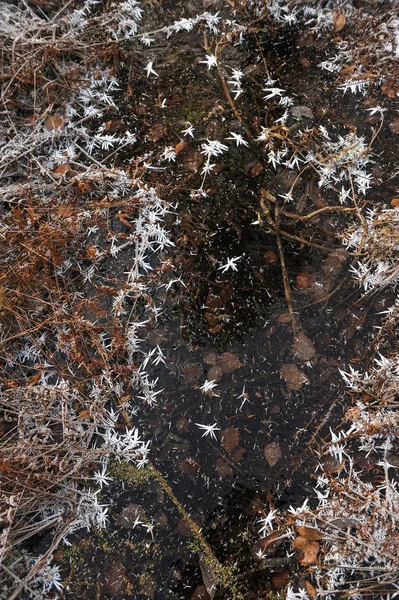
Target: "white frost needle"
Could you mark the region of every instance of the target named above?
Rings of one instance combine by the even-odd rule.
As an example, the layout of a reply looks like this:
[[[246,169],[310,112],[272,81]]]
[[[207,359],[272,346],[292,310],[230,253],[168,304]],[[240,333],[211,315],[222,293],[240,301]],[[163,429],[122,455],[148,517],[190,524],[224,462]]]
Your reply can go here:
[[[194,128],[189,121],[188,123],[187,121],[187,128],[183,130],[182,131],[181,133],[185,136],[191,136],[193,139],[194,137],[194,133],[195,129]]]
[[[212,392],[212,391],[216,386],[217,388],[217,382],[216,384],[215,380],[206,380],[204,383],[199,389],[204,393]]]
[[[211,55],[206,55],[205,59],[204,61],[200,61],[200,63],[206,64],[208,66],[208,70],[209,70],[214,67],[217,66],[217,59],[215,55],[209,54]]]
[[[228,137],[224,139],[235,141],[237,147],[241,145],[243,145],[247,147],[249,146],[249,143],[244,139],[242,135],[233,132],[229,132],[231,135],[231,137]]]
[[[242,256],[237,256],[239,257],[228,258],[226,263],[218,268],[218,270],[222,270],[222,274],[230,269],[234,271],[238,271],[238,269],[236,265],[236,262],[242,258]]]
[[[152,74],[158,77],[159,77],[158,73],[153,69],[153,61],[149,61],[146,66],[145,69],[147,73],[147,78]]]
[[[219,429],[221,428],[217,427],[217,423],[211,424],[213,425],[208,425],[195,423],[197,427],[198,427],[203,430],[204,430],[202,437],[205,437],[209,435],[216,440],[216,436],[215,432],[221,430]]]
[[[268,92],[268,95],[264,96],[264,99],[267,100],[271,98],[276,96],[280,96],[280,98],[285,91],[285,90],[280,88],[276,88],[272,87],[274,88],[264,88],[263,90],[264,92]]]
[[[377,105],[377,106],[367,109],[371,116],[375,114],[381,114],[387,110],[386,108],[382,108],[381,106]]]
[[[107,476],[106,473],[107,469],[106,465],[103,465],[103,467],[102,471],[98,471],[94,473],[94,475],[92,479],[98,484],[99,484],[101,489],[102,489],[103,485],[108,485],[112,481],[112,477]]]

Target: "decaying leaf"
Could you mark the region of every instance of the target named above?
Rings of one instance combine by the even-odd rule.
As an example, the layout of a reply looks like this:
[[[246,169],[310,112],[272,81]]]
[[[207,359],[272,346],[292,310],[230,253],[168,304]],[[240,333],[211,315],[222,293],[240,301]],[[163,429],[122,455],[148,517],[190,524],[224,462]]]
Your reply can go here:
[[[346,23],[346,18],[345,14],[341,13],[333,12],[332,16],[334,21],[335,31],[337,32],[341,31],[344,27]]]
[[[82,419],[89,419],[91,415],[89,410],[86,409],[79,412],[79,418]]]
[[[302,565],[312,565],[317,563],[318,556],[320,549],[320,544],[316,541],[312,541],[302,536],[298,536],[292,543],[295,549],[299,551],[298,563]]]
[[[46,119],[45,124],[47,129],[52,130],[60,129],[62,128],[64,123],[63,119],[60,116],[56,115],[55,116],[51,116]]]
[[[316,541],[321,539],[322,538],[322,534],[316,529],[306,526],[298,526],[297,529],[298,535],[310,541]]]
[[[314,586],[308,581],[305,581],[305,586],[307,593],[311,599],[316,597],[316,590]]]
[[[216,592],[217,586],[217,580],[212,566],[206,556],[204,552],[199,552],[198,555],[199,560],[199,564],[201,571],[203,582],[208,593],[211,599],[213,600]]]
[[[250,552],[253,559],[257,562],[259,562],[266,557],[271,556],[279,546],[283,543],[284,539],[281,539],[282,531],[278,530],[273,532],[267,536],[262,538],[255,543],[252,547]]]

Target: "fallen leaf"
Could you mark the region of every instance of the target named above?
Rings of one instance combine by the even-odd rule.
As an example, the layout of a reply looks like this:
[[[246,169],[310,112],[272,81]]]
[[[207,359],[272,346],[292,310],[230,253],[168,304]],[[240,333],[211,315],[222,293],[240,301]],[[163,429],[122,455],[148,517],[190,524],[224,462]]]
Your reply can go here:
[[[346,23],[346,16],[342,13],[333,12],[333,18],[335,27],[335,31],[337,32],[341,31],[344,27]]]
[[[317,560],[320,549],[320,544],[315,541],[310,541],[302,536],[298,536],[292,543],[295,549],[299,551],[298,563],[302,565],[312,565],[317,563]]]
[[[90,411],[86,409],[79,412],[79,418],[82,419],[86,419],[90,418]]]
[[[64,163],[57,166],[54,172],[57,174],[64,175],[66,172],[71,170],[71,166],[69,164],[65,163]]]
[[[71,216],[75,213],[74,208],[71,204],[60,205],[56,210],[57,214],[61,216],[66,218]]]
[[[314,586],[308,581],[305,581],[305,587],[308,594],[311,598],[315,598],[316,596],[316,590]]]
[[[186,147],[187,143],[185,141],[181,141],[175,146],[175,150],[176,154],[178,154]]]
[[[297,530],[299,536],[311,541],[316,541],[321,539],[322,535],[317,529],[306,526],[299,526],[298,525]]]
[[[56,115],[55,116],[51,116],[46,119],[45,124],[47,129],[51,130],[60,129],[62,128],[64,123],[63,119],[60,116]]]
[[[284,539],[280,539],[283,533],[279,530],[273,532],[267,536],[262,538],[255,543],[252,547],[250,553],[254,561],[259,562],[266,557],[268,557],[275,552],[276,549],[283,543]]]

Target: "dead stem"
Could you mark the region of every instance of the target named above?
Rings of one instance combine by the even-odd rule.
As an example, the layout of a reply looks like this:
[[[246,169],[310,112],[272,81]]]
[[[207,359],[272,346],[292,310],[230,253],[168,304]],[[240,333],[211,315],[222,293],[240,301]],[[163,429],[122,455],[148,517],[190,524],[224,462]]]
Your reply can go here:
[[[282,272],[282,277],[285,296],[291,319],[294,339],[297,337],[298,331],[298,325],[293,306],[292,294],[285,262],[284,252],[279,229],[279,208],[277,202],[275,205],[275,216],[274,223],[268,208],[261,197],[261,206],[265,214],[270,217],[269,222],[273,224],[274,233],[276,235],[279,259]]]
[[[356,212],[356,208],[347,207],[339,206],[327,206],[311,212],[306,215],[300,215],[296,213],[293,213],[282,210],[279,211],[281,215],[291,219],[296,220],[306,221],[311,219],[322,213],[327,212]],[[268,196],[268,200],[274,204],[276,203],[276,199],[270,194]]]
[[[244,121],[236,106],[228,88],[227,84],[224,77],[222,68],[218,59],[219,49],[223,47],[221,42],[217,42],[215,49],[215,54],[217,61],[217,68],[219,77],[226,97],[230,105],[237,120],[241,123],[245,130],[247,136],[251,139],[254,137],[252,133]]]

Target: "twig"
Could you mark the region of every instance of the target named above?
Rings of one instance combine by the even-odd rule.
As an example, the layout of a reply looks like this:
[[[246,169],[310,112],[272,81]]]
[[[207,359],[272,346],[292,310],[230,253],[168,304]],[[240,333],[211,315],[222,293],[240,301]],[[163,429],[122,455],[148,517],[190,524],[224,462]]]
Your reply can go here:
[[[237,120],[241,123],[245,130],[247,136],[251,139],[253,138],[253,134],[245,123],[241,115],[237,109],[229,90],[223,74],[222,68],[219,62],[218,57],[218,53],[220,45],[220,41],[216,45],[215,52],[218,74],[226,97],[230,105]]]
[[[289,283],[288,275],[285,261],[284,254],[279,227],[279,207],[277,203],[275,205],[275,218],[273,222],[269,209],[266,205],[261,195],[260,202],[262,209],[273,229],[277,239],[277,245],[281,268],[285,296],[291,319],[294,336],[296,339],[298,331],[298,326],[294,310],[291,289]]]

